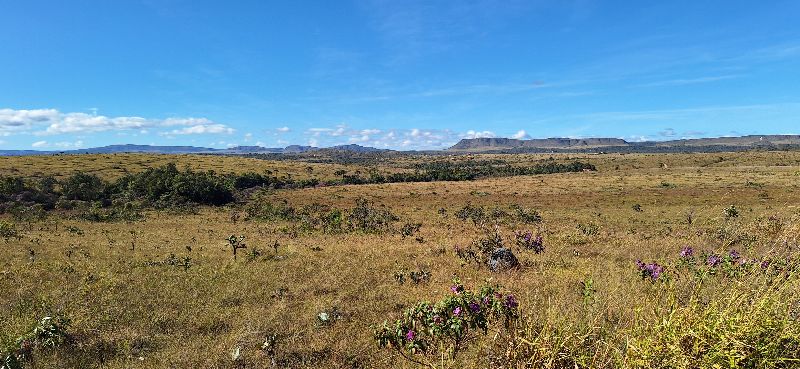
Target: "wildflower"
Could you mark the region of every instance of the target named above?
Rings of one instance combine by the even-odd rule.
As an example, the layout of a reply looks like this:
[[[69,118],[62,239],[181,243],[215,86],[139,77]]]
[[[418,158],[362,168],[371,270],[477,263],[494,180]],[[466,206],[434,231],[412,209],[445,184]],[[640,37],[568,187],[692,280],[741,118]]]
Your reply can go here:
[[[480,310],[481,309],[479,304],[473,301],[468,304],[468,306],[471,312],[476,313],[478,313]]]
[[[768,268],[770,264],[769,260],[764,260],[760,263],[760,267],[763,269],[767,269]]]
[[[660,275],[664,272],[664,267],[656,263],[652,263],[644,264],[641,260],[637,260],[636,264],[643,278],[650,278],[654,280],[658,279]]]
[[[741,255],[735,250],[730,250],[729,255],[730,259],[735,262],[736,261],[740,259]]]
[[[513,309],[517,307],[518,306],[518,302],[513,294],[510,294],[506,296],[505,306],[510,309]]]
[[[456,316],[459,316],[462,310],[461,307],[457,307],[453,310],[453,314]]]
[[[487,306],[491,304],[491,300],[489,296],[485,296],[483,299],[483,305],[487,305]]]
[[[450,290],[455,294],[459,294],[462,290],[463,292],[463,286],[459,285],[454,285],[450,287]]]
[[[663,267],[655,263],[654,263],[647,265],[647,269],[650,274],[651,278],[655,280],[656,279],[663,273]]]
[[[719,265],[722,261],[721,257],[717,255],[710,255],[707,259],[707,264],[712,267],[715,267]]]
[[[681,257],[684,258],[692,257],[694,254],[694,250],[692,247],[688,246],[684,246],[681,251],[680,254]]]
[[[411,341],[413,341],[416,335],[416,333],[412,330],[408,330],[408,331],[405,336],[406,340]]]

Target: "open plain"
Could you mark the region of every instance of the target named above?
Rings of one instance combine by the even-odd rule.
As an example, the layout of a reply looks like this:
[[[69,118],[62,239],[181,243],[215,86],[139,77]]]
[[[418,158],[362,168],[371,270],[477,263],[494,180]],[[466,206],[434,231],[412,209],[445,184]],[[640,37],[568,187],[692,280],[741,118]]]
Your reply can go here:
[[[0,350],[5,355],[20,350],[19,341],[47,317],[60,323],[47,326],[65,331],[51,347],[31,347],[26,362],[36,368],[298,367],[394,368],[399,367],[613,368],[800,367],[800,151],[699,154],[409,155],[365,161],[366,154],[347,161],[311,162],[302,156],[279,161],[231,156],[132,154],[0,157],[0,176],[34,182],[48,176],[55,177],[54,194],[77,172],[91,173],[108,182],[172,162],[179,169],[220,174],[270,173],[278,178],[317,179],[319,183],[295,187],[264,184],[234,191],[234,198],[221,204],[165,203],[116,199],[104,204],[78,200],[33,214],[6,206],[0,243]],[[504,306],[513,310],[503,319],[486,316],[488,327],[471,327],[458,340],[408,326],[393,339],[392,323],[420,301],[436,302],[462,293],[461,286],[468,291],[495,285]],[[414,172],[414,163],[478,161],[485,164],[524,166],[547,162],[568,163],[576,160],[593,165],[596,170],[530,175],[479,176],[470,180],[349,184],[341,180],[349,174]],[[489,244],[512,251],[517,260],[513,266],[492,271],[481,251]],[[118,207],[135,216],[104,216]],[[456,311],[447,322],[463,317]]]

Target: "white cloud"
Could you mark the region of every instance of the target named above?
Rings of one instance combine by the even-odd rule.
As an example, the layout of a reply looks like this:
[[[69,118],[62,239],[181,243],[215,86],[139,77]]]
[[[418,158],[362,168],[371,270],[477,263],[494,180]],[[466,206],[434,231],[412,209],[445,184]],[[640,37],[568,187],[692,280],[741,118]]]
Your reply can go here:
[[[518,132],[511,136],[511,138],[516,139],[529,139],[530,137],[525,130],[519,130]]]
[[[413,128],[409,129],[387,129],[369,128],[357,129],[351,128],[344,124],[340,124],[333,127],[316,127],[305,130],[306,139],[313,140],[312,146],[328,147],[348,143],[382,148],[423,149],[442,149],[453,145],[464,135],[450,130]]]
[[[212,124],[210,125],[197,125],[180,129],[170,131],[162,134],[166,135],[178,135],[201,134],[232,134],[235,130],[224,125],[220,124]]]
[[[492,138],[496,137],[495,133],[491,131],[479,131],[469,130],[461,137],[470,139],[479,138]]]
[[[56,118],[59,114],[57,110],[53,109],[23,110],[5,109],[0,109],[0,135],[7,136],[13,133],[27,130],[34,126],[44,124]]]
[[[5,136],[15,133],[32,133],[36,135],[81,134],[109,131],[118,131],[133,130],[146,133],[148,128],[161,128],[179,126],[185,126],[189,128],[175,131],[219,133],[230,133],[233,129],[205,118],[180,118],[152,119],[134,116],[110,117],[101,115],[78,112],[72,112],[66,113],[53,109],[17,110],[11,109],[0,109],[0,135]]]
[[[81,139],[73,142],[63,141],[52,143],[43,140],[34,142],[31,146],[35,148],[44,148],[53,147],[63,149],[72,149],[84,147],[84,143]]]
[[[283,126],[285,127],[280,127],[275,130],[282,133],[290,132],[288,131],[292,130],[287,126]]]
[[[83,141],[79,140],[78,141],[70,142],[57,142],[52,145],[59,148],[79,148],[84,146],[84,145]]]

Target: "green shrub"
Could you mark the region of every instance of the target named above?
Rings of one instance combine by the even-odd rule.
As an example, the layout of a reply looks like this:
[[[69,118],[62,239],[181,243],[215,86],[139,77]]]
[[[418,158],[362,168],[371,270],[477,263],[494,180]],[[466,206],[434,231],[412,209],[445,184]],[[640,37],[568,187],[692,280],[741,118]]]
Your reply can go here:
[[[101,178],[96,175],[81,172],[77,172],[66,179],[61,185],[64,198],[70,200],[93,201],[99,200],[103,197],[106,184]]]
[[[21,239],[21,236],[15,225],[12,223],[4,221],[0,221],[0,235],[6,243],[11,239],[17,239],[17,240]]]
[[[514,295],[501,293],[498,286],[483,286],[477,291],[468,290],[458,280],[454,280],[450,295],[436,303],[420,302],[405,311],[402,318],[395,320],[392,324],[387,321],[374,329],[374,338],[380,347],[393,349],[408,360],[419,364],[435,367],[442,355],[447,354],[453,361],[475,335],[488,333],[490,327],[502,321],[505,328],[513,328],[512,324],[518,317],[518,303]]]

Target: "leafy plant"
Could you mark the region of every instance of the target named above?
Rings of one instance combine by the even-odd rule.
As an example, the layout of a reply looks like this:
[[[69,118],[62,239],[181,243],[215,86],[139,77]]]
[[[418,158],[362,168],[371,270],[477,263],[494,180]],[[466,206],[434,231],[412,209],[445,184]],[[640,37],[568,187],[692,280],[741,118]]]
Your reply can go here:
[[[730,206],[724,209],[723,213],[726,219],[738,218],[739,214],[739,210],[734,206],[736,205],[730,205]]]
[[[453,281],[450,295],[435,303],[421,302],[403,312],[403,317],[391,323],[386,321],[374,329],[374,338],[380,347],[395,350],[408,360],[419,364],[432,366],[438,355],[447,353],[453,361],[468,342],[470,337],[480,334],[488,334],[489,328],[501,322],[506,329],[510,329],[518,316],[518,303],[514,294],[501,294],[499,286],[484,286],[476,291],[468,290],[457,279]]]
[[[15,239],[20,240],[22,237],[14,224],[9,222],[4,221],[0,221],[0,235],[6,243],[11,239]]]
[[[231,248],[233,255],[235,261],[236,259],[238,250],[241,249],[247,248],[246,244],[244,243],[245,237],[244,235],[236,236],[231,234],[226,240]]]
[[[401,229],[400,233],[403,238],[411,236],[415,233],[419,231],[422,225],[421,223],[405,223],[401,228]]]
[[[24,363],[32,361],[35,350],[50,350],[57,347],[66,341],[68,337],[67,330],[70,323],[67,319],[60,317],[45,316],[29,331],[18,337],[11,347],[5,347],[0,354],[1,362],[0,369],[20,369],[24,367]]]
[[[545,246],[544,247],[543,237],[540,235],[532,236],[534,235],[529,231],[522,232],[520,231],[515,233],[515,241],[518,247],[525,249],[534,251],[537,254],[544,252]]]

